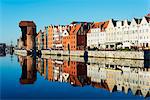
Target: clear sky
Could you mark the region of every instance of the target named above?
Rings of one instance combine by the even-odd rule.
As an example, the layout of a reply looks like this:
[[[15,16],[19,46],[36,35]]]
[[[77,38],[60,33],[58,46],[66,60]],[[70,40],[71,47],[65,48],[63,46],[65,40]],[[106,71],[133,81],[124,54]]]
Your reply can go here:
[[[120,20],[129,19],[129,20],[133,18],[134,17],[142,17],[147,14],[150,13],[150,0],[0,0],[0,42],[4,42],[8,44],[10,44],[11,39],[16,45],[17,38],[21,36],[21,31],[19,27],[18,28],[18,23],[22,20],[31,20],[35,22],[37,26],[37,33],[40,29],[44,29],[44,26],[47,26],[51,24],[56,24],[54,25],[63,24],[68,24],[73,21],[95,21],[93,22],[100,21],[98,22],[108,20],[112,18]]]

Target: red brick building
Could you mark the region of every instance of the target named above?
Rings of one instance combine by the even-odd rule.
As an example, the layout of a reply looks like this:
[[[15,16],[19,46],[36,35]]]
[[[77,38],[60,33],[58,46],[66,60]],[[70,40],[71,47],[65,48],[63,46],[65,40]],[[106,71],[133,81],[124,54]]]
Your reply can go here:
[[[87,33],[91,26],[91,23],[85,22],[72,22],[69,26],[67,30],[68,34],[69,35],[63,36],[63,50],[67,51],[68,50],[74,51],[77,50],[84,50],[86,46],[87,42],[86,41],[87,37]]]
[[[53,48],[53,26],[51,25],[49,26],[48,27],[48,48]]]

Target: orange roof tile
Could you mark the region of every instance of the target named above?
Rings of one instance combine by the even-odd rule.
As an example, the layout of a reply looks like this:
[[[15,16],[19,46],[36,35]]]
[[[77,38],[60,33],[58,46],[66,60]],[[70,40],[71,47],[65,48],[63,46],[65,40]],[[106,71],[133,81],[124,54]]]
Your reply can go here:
[[[74,26],[71,28],[70,34],[76,34],[79,30],[81,26],[81,24],[78,24]]]
[[[96,22],[92,24],[92,28],[100,28],[103,23],[104,22]]]
[[[105,29],[106,29],[109,23],[109,21],[105,21],[103,27]]]

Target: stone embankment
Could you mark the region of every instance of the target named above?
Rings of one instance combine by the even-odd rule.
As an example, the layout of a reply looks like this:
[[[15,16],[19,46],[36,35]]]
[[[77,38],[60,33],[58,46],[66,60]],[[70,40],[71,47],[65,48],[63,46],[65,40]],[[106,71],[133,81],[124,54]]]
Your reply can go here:
[[[88,55],[89,57],[104,58],[109,58],[124,59],[144,59],[144,51],[88,51]],[[71,55],[69,56],[75,56],[80,57],[84,56],[84,51],[70,51],[70,54],[69,51],[65,51],[49,50],[43,50],[41,51],[42,55],[56,55],[67,56]]]
[[[89,57],[94,58],[92,57],[97,58],[108,58],[123,59],[130,59],[141,60],[145,59],[144,60],[148,59],[146,60],[150,60],[150,51],[145,51],[147,52],[143,51],[88,51],[88,57],[91,58]],[[61,51],[55,50],[41,50],[41,54],[44,55],[55,55],[64,56],[68,56],[83,57],[84,55],[84,51],[65,51],[59,50]],[[14,50],[15,54],[25,56],[27,55],[27,51],[25,50],[15,50],[15,52]]]
[[[88,59],[88,63],[93,64],[97,64],[102,66],[105,65],[114,65],[118,66],[133,67],[137,67],[141,68],[139,67],[144,67],[144,60],[140,60],[128,59],[115,59],[105,58],[101,58],[89,57]],[[51,55],[42,55],[41,58],[48,59],[62,60],[71,61],[81,62],[85,62],[83,57],[69,56],[71,57],[67,56],[63,56]]]

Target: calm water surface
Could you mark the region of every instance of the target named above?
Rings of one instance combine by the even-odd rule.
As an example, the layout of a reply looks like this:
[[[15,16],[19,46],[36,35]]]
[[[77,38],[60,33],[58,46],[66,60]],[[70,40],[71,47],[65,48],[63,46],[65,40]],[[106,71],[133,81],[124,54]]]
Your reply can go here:
[[[1,99],[49,99],[53,98],[54,99],[67,99],[65,98],[72,99],[70,98],[79,99],[118,99],[122,98],[127,99],[145,99],[150,100],[150,70],[149,61],[145,63],[143,60],[119,60],[109,59],[95,58],[88,59],[88,62],[84,62],[84,59],[80,58],[70,57],[66,57],[48,56],[40,58],[33,58],[29,56],[25,57],[13,55],[8,55],[4,57],[0,57],[0,77]]]

